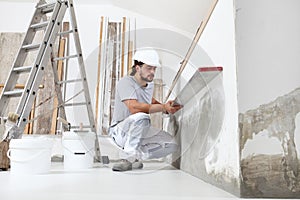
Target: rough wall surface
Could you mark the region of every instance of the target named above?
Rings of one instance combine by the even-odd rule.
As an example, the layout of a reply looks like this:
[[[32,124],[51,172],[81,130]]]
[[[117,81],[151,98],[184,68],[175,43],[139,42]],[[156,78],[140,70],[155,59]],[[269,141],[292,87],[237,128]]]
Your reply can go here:
[[[169,132],[175,133],[181,145],[181,152],[173,155],[174,163],[175,166],[197,177],[238,196],[240,191],[239,182],[239,174],[235,173],[238,169],[238,158],[233,158],[235,155],[231,148],[235,146],[236,151],[238,151],[238,143],[234,144],[234,134],[231,139],[231,133],[227,133],[223,128],[225,106],[224,93],[221,78],[213,83],[208,85],[207,88],[197,94],[185,105],[183,110],[172,117],[169,124]],[[229,139],[229,143],[224,139],[225,138]],[[231,162],[236,162],[235,165]],[[233,164],[235,169],[232,168]]]
[[[241,154],[246,149],[245,145],[256,135],[260,134],[264,131],[266,131],[269,138],[276,138],[280,143],[280,147],[282,150],[282,154],[266,155],[262,154],[258,155],[251,155],[241,159],[241,171],[242,175],[241,190],[242,197],[289,197],[298,198],[300,197],[299,170],[299,160],[297,154],[297,148],[295,144],[295,131],[296,127],[295,122],[296,116],[300,111],[300,88],[298,88],[293,91],[283,96],[279,97],[272,102],[260,106],[256,109],[251,110],[239,115],[240,139],[240,148]]]
[[[15,58],[21,44],[23,40],[24,34],[22,33],[0,33],[0,72],[1,70],[0,77],[0,84],[5,84],[6,79],[10,72],[11,66]],[[15,109],[17,105],[17,101],[15,99],[11,99],[13,100],[9,103],[9,105],[6,109],[6,113]],[[20,84],[24,84],[25,80],[24,79],[19,81]]]
[[[53,78],[53,74],[50,63],[45,71],[45,74],[42,80],[41,85],[43,85],[43,89],[39,90],[36,100],[36,109],[35,116],[41,116],[35,120],[33,124],[33,133],[42,134],[49,134],[51,126],[52,118],[51,120],[52,114],[51,110],[53,106],[54,85]],[[24,33],[0,33],[0,71],[1,69],[0,78],[0,84],[4,84],[10,72],[12,65],[20,47],[23,41]],[[6,112],[15,111],[18,103],[18,98],[12,98],[10,102]],[[31,65],[33,63],[36,56],[36,52],[32,52],[34,53],[29,53],[25,62],[25,66]],[[21,75],[18,79],[17,84],[25,85],[28,75],[24,74],[26,75]],[[42,35],[41,33],[37,33],[33,43],[37,43],[41,39]]]

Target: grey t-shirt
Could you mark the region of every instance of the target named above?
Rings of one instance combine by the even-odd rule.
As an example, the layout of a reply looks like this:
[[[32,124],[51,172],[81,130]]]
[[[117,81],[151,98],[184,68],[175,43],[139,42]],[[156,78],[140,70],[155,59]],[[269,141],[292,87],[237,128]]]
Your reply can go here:
[[[123,101],[131,99],[135,99],[139,102],[151,104],[154,88],[154,83],[152,82],[148,83],[146,87],[143,87],[138,84],[133,76],[128,76],[121,78],[117,85],[116,89],[115,100],[115,104],[113,116],[111,125],[113,125],[123,120],[129,116],[131,114],[128,108]]]

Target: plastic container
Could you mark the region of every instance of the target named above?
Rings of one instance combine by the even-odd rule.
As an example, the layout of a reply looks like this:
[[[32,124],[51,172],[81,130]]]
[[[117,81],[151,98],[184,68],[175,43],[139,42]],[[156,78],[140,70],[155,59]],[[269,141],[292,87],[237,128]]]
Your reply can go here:
[[[32,137],[34,138],[18,139],[13,139],[10,141],[9,148],[7,155],[11,162],[11,168],[10,170],[12,174],[44,174],[50,172],[51,162],[51,153],[53,145],[53,140],[42,137]]]
[[[92,132],[65,132],[63,133],[62,142],[64,157],[64,169],[71,170],[86,169],[91,168],[93,167],[95,151],[95,146],[96,134]]]

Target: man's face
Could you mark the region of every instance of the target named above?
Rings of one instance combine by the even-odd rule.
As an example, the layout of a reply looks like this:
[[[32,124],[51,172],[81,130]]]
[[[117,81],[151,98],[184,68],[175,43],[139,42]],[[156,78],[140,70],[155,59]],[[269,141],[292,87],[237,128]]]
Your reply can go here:
[[[155,72],[157,67],[148,65],[146,64],[141,65],[143,66],[139,66],[140,68],[139,72],[138,72],[142,80],[146,81],[147,82],[152,82],[154,78]]]

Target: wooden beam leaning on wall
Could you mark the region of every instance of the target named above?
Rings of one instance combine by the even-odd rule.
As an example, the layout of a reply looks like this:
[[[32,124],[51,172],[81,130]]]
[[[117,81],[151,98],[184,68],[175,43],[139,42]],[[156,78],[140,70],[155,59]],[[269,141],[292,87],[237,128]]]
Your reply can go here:
[[[132,65],[133,65],[132,61],[133,55],[133,41],[128,41],[128,64],[127,69],[128,75],[131,71]]]
[[[36,99],[35,99],[33,104],[32,109],[29,115],[29,122],[30,120],[31,122],[27,124],[24,130],[24,134],[33,134],[33,131],[34,121],[31,121],[34,117],[35,115],[35,109],[36,103]]]
[[[121,55],[121,77],[125,76],[124,75],[125,59],[125,40],[126,24],[126,17],[123,17],[122,30],[122,39],[121,43],[122,42],[121,46],[122,50]]]
[[[101,61],[102,51],[103,33],[103,28],[104,18],[105,17],[101,16],[100,25],[100,32],[98,50],[98,63],[97,76],[96,91],[96,95],[95,112],[95,120],[96,130],[98,126],[98,121],[99,113],[98,115],[99,109],[99,99],[100,83]]]
[[[166,102],[170,96],[172,91],[174,88],[178,80],[187,64],[192,54],[194,49],[198,43],[199,40],[209,20],[218,1],[219,0],[214,0],[210,8],[206,17],[203,21],[201,21],[200,25],[195,35],[191,45],[189,48],[187,53],[184,59],[181,64],[180,68],[177,73],[168,92],[166,96],[165,101]]]

